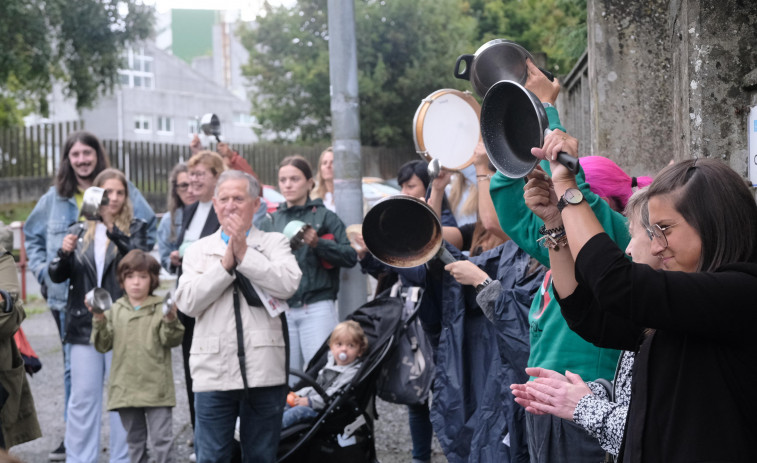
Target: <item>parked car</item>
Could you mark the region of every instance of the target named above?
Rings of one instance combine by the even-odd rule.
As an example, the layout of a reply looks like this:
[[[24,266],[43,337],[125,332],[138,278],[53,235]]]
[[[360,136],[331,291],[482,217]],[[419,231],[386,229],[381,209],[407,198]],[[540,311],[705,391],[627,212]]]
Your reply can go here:
[[[267,212],[272,213],[276,211],[280,203],[285,202],[285,199],[281,193],[276,190],[273,186],[269,185],[263,185],[263,197],[267,203]]]
[[[363,205],[364,215],[375,203],[384,198],[393,195],[400,194],[400,189],[396,184],[396,180],[386,180],[376,177],[362,177],[362,183]],[[272,185],[263,185],[263,196],[268,204],[267,211],[271,213],[276,211],[280,203],[285,202],[285,198]]]

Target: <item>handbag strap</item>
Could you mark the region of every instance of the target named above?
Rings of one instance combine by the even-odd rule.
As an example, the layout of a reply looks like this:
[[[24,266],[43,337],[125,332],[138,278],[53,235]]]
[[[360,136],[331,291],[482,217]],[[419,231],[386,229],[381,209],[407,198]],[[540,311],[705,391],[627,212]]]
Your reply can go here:
[[[246,374],[246,365],[244,343],[243,327],[242,322],[238,287],[236,281],[233,286],[233,297],[236,332],[237,337],[238,359],[243,382],[245,395],[248,396],[248,386]]]

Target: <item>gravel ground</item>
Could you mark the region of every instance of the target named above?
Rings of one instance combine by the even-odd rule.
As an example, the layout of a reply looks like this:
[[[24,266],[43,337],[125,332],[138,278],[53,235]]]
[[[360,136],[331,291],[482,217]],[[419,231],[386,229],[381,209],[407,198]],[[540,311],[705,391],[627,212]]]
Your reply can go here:
[[[34,284],[34,277],[27,276],[29,302],[27,306],[28,316],[22,326],[32,346],[40,357],[43,367],[30,381],[43,437],[34,441],[11,448],[11,453],[28,463],[40,463],[48,461],[48,454],[60,444],[64,436],[63,407],[62,355],[60,342],[54,320],[37,295],[38,291]],[[377,400],[379,419],[376,423],[376,446],[379,459],[382,463],[411,462],[411,446],[406,407]],[[178,406],[173,410],[173,424],[176,462],[187,462],[192,451],[191,442],[191,429],[181,361],[181,351],[179,346],[173,350],[173,367]],[[101,443],[102,451],[99,462],[108,462],[108,422],[104,411],[102,423]],[[440,463],[447,461],[434,437],[432,463]]]

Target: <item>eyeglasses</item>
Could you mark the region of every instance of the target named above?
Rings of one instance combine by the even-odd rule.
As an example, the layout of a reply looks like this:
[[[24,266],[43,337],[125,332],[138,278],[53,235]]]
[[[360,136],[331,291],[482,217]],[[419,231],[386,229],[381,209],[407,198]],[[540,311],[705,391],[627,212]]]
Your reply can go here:
[[[190,178],[194,177],[195,178],[202,178],[206,176],[208,172],[206,171],[201,171],[197,170],[199,171],[190,171],[189,174]]]
[[[181,191],[183,191],[187,189],[190,185],[189,183],[180,183],[175,185],[176,190]]]
[[[657,240],[658,244],[662,246],[664,249],[668,247],[668,242],[666,234],[667,230],[679,224],[677,223],[662,227],[657,224],[654,224],[649,227],[646,227],[646,231],[650,241]]]

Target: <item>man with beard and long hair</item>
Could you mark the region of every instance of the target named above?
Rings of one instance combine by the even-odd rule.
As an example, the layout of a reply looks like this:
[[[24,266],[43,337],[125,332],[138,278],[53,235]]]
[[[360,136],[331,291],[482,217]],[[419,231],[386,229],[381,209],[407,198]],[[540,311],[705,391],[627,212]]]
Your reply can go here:
[[[41,285],[43,295],[46,299],[57,324],[62,339],[65,332],[65,309],[68,298],[69,282],[53,283],[48,274],[48,264],[55,258],[69,227],[78,220],[84,191],[93,184],[95,177],[110,166],[103,147],[96,136],[86,131],[79,131],[69,135],[63,147],[61,160],[54,184],[39,200],[24,224],[24,231],[29,267]],[[147,223],[147,246],[152,249],[157,239],[157,220],[153,211],[137,188],[129,182],[129,196],[133,202],[135,218],[143,220]],[[68,400],[70,393],[70,367],[67,344],[63,344],[65,393],[64,420],[66,420]],[[65,459],[65,448],[62,444],[50,454],[51,461],[61,461]]]

